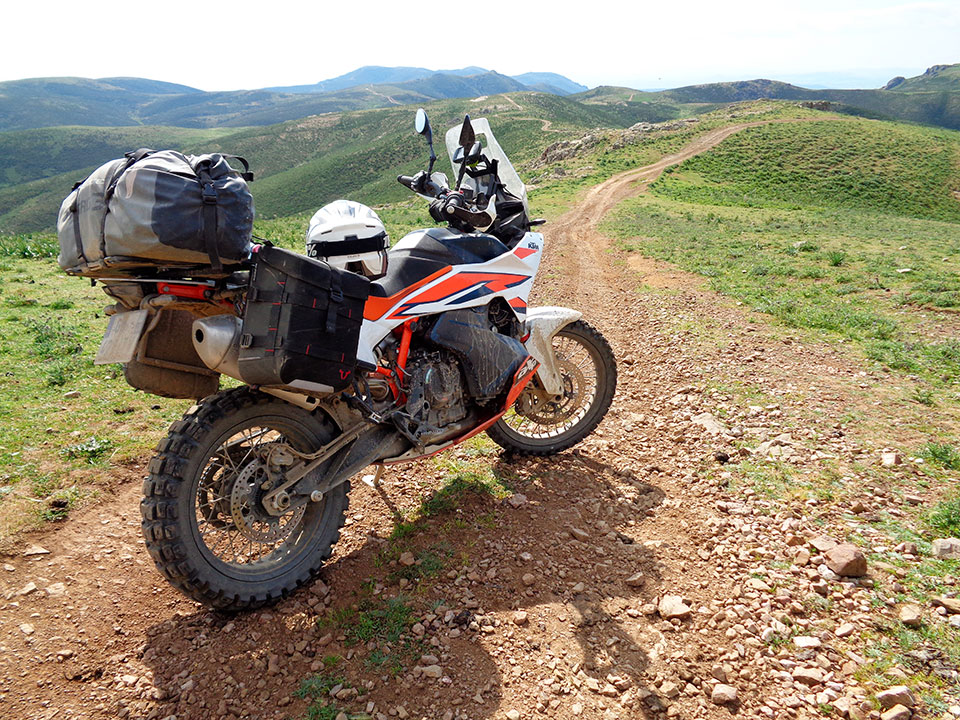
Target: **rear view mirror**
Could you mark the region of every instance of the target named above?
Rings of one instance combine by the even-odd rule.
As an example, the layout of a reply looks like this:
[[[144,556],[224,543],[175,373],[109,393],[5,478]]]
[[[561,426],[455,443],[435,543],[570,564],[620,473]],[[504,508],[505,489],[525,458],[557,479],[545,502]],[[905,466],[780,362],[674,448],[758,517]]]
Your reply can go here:
[[[464,148],[470,148],[474,145],[476,138],[469,115],[465,115],[465,116],[459,140],[460,146]]]
[[[423,108],[419,108],[416,112],[415,119],[415,129],[417,133],[423,135],[427,141],[430,152],[428,174],[432,173],[436,157],[432,142],[432,130],[426,113]]]
[[[418,134],[424,135],[429,143],[432,143],[432,130],[426,113],[423,108],[419,108],[416,113],[415,118],[415,129]]]

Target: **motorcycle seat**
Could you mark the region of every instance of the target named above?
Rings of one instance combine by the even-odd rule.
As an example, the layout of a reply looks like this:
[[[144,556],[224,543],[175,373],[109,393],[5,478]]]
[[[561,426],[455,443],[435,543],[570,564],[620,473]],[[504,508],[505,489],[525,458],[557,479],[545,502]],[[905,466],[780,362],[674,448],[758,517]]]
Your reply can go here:
[[[463,233],[446,228],[433,228],[412,232],[399,241],[396,246],[388,250],[388,270],[384,277],[374,281],[370,287],[372,297],[389,297],[446,267],[459,265],[483,263],[508,252],[508,248],[497,238],[483,233]]]

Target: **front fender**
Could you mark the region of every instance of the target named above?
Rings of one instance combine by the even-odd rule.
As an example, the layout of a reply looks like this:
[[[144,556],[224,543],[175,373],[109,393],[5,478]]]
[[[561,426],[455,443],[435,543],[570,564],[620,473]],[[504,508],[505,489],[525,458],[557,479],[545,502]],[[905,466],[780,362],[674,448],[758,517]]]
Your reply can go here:
[[[546,392],[551,395],[559,395],[562,391],[562,382],[552,345],[552,339],[559,330],[582,317],[582,313],[572,309],[560,307],[540,307],[529,310],[526,317],[525,326],[529,335],[524,343],[527,350],[540,364],[537,374]]]

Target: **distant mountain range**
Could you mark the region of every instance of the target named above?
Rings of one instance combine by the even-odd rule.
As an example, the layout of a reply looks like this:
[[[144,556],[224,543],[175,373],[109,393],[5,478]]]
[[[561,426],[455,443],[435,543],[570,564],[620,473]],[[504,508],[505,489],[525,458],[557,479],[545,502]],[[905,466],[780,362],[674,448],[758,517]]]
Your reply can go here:
[[[405,67],[391,68],[369,66],[317,84],[249,90],[207,92],[181,85],[136,78],[38,78],[0,83],[0,131],[67,125],[102,126],[164,125],[196,128],[264,125],[316,114],[425,102],[442,99],[534,90],[560,96],[585,91],[586,87],[555,73],[528,73],[514,78],[476,67],[436,72],[422,68]]]
[[[451,70],[433,70],[417,67],[399,67],[365,66],[340,76],[309,85],[283,86],[264,88],[275,92],[300,94],[307,93],[326,93],[364,85],[393,85],[440,76],[470,77],[488,74],[489,70],[475,66]],[[568,95],[585,91],[589,88],[559,74],[545,72],[541,73],[531,72],[510,77],[522,85],[524,90],[533,89],[560,95]]]
[[[72,125],[120,127],[146,125],[191,128],[262,126],[319,114],[425,103],[437,100],[536,91],[615,109],[622,116],[654,121],[692,114],[721,104],[765,98],[830,103],[835,110],[879,118],[900,120],[960,129],[960,65],[936,65],[915,78],[892,78],[882,89],[813,89],[767,79],[702,84],[654,92],[603,86],[591,90],[561,75],[545,72],[508,76],[476,66],[436,72],[425,68],[368,66],[315,84],[232,91],[206,92],[187,86],[136,78],[41,78],[0,83],[0,131]]]
[[[725,104],[766,98],[830,104],[828,109],[872,118],[913,122],[960,130],[960,64],[933,66],[917,77],[906,79],[901,77],[893,78],[882,89],[810,89],[774,80],[762,79],[694,85],[654,92],[637,91],[629,88],[602,86],[570,97],[582,101],[624,106],[647,103],[682,108],[686,112],[708,109]]]

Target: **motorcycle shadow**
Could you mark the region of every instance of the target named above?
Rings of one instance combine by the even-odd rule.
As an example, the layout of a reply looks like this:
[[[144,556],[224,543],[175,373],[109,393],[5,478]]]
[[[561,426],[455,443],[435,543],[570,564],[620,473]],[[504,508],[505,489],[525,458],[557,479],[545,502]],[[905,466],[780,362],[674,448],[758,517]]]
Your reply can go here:
[[[302,717],[310,704],[333,704],[356,713],[375,703],[374,714],[483,719],[502,711],[583,707],[583,716],[656,717],[666,705],[644,672],[664,641],[656,622],[642,613],[660,592],[661,579],[653,547],[638,540],[644,521],[664,499],[660,488],[577,450],[543,460],[499,456],[488,471],[497,485],[513,489],[514,495],[490,492],[461,462],[442,467],[426,495],[414,502],[404,468],[387,471],[380,489],[354,485],[351,518],[364,517],[346,528],[338,552],[325,568],[322,579],[269,609],[232,616],[206,611],[172,618],[151,628],[143,656],[163,694],[156,717]],[[343,681],[348,692],[340,698],[295,696],[305,677]],[[354,531],[368,526],[366,536]]]

